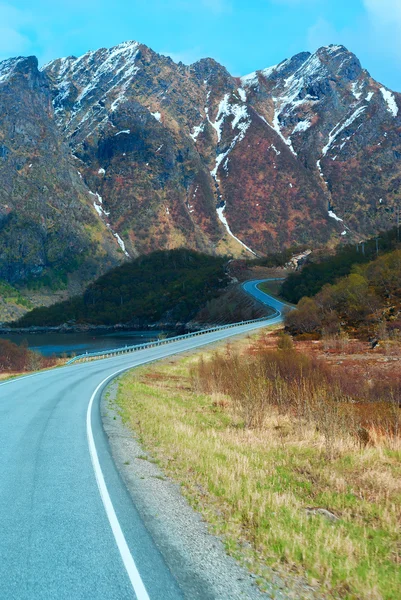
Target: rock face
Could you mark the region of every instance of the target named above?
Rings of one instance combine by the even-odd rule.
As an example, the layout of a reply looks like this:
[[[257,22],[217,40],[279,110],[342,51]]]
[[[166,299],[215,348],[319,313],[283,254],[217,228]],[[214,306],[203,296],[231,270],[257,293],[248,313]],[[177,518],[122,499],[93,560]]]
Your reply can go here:
[[[212,59],[203,59],[188,67],[133,41],[108,49],[101,49],[81,56],[55,60],[39,71],[35,57],[11,59],[0,63],[0,278],[15,284],[50,276],[57,287],[59,281],[79,279],[83,284],[123,259],[156,249],[186,246],[212,253],[230,253],[236,256],[266,253],[296,244],[321,245],[357,239],[393,225],[401,196],[401,97],[373,80],[354,55],[341,46],[323,47],[313,54],[302,53],[273,67],[236,79]]]
[[[38,70],[37,59],[32,57],[8,60],[0,64],[0,278],[13,284],[47,277],[46,282],[57,287],[65,284],[68,273],[76,272],[77,279],[88,280],[102,271],[102,263],[107,267],[118,263],[119,256],[115,249],[113,239],[107,240],[108,234],[106,226],[97,217],[86,186],[77,173],[68,145],[63,139],[54,117],[49,80],[46,74]]]

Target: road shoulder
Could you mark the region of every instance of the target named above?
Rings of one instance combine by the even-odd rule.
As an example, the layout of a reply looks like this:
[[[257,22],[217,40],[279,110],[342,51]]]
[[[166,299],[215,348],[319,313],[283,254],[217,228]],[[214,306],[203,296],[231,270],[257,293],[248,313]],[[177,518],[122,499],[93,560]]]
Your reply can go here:
[[[271,596],[279,600],[287,598],[276,585],[272,585],[271,593],[275,595],[262,593],[256,585],[255,578],[226,554],[222,541],[209,532],[206,524],[198,513],[193,510],[180,492],[180,487],[165,476],[149,455],[144,451],[132,431],[123,424],[115,400],[119,380],[115,380],[107,389],[102,398],[101,411],[105,431],[108,437],[113,459],[148,530],[165,559],[171,571],[176,578],[186,598],[193,600],[235,600],[240,599],[257,600]]]

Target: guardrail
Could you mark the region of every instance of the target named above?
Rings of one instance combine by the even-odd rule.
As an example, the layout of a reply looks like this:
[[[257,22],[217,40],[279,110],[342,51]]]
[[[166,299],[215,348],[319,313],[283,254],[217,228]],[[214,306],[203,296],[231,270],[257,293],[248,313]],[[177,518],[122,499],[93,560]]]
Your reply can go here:
[[[219,326],[182,335],[131,346],[122,347],[110,350],[81,354],[67,361],[66,365],[72,364],[78,361],[86,362],[98,358],[109,356],[115,356],[149,348],[160,346],[184,339],[198,336],[213,332],[241,326],[244,325],[270,320],[281,315],[280,311],[276,310],[272,315],[252,320],[244,321],[226,325]]]

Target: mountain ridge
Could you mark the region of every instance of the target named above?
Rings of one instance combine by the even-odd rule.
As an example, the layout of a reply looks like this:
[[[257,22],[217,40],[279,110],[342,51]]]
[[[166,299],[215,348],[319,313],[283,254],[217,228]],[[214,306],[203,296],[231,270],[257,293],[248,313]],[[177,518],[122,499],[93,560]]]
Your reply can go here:
[[[176,62],[133,40],[113,47],[53,60],[39,69],[36,57],[10,59],[0,63],[0,185],[0,239],[5,240],[6,251],[0,251],[0,277],[17,285],[59,273],[68,287],[73,273],[83,285],[122,260],[155,250],[185,246],[209,253],[251,257],[298,244],[334,246],[344,239],[353,242],[392,226],[401,197],[400,95],[373,80],[353,53],[338,44],[321,48],[314,53],[302,52],[276,65],[236,78],[212,58],[203,58],[189,66]],[[13,219],[25,223],[26,252],[12,239]],[[40,247],[34,248],[38,230],[42,240]],[[35,197],[35,212],[30,207],[30,198]]]

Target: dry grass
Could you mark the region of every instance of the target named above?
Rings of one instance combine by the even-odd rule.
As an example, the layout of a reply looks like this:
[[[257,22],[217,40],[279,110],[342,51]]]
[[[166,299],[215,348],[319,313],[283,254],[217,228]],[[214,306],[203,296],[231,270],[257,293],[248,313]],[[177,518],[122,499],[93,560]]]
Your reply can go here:
[[[183,360],[153,365],[126,375],[121,380],[118,398],[123,417],[139,435],[143,444],[160,462],[165,471],[179,481],[193,504],[225,539],[227,549],[263,579],[268,566],[289,577],[297,573],[326,591],[327,597],[368,600],[398,600],[401,587],[400,501],[401,497],[401,445],[398,431],[399,407],[393,402],[372,403],[364,397],[359,402],[343,392],[341,377],[316,359],[297,353],[282,338],[280,351],[266,350],[263,341],[239,352],[233,343],[219,354],[205,352]],[[327,509],[333,516],[331,520],[319,513],[319,509]],[[366,415],[360,408],[362,404],[366,407],[377,407]],[[362,426],[368,433],[368,438],[358,432]]]

